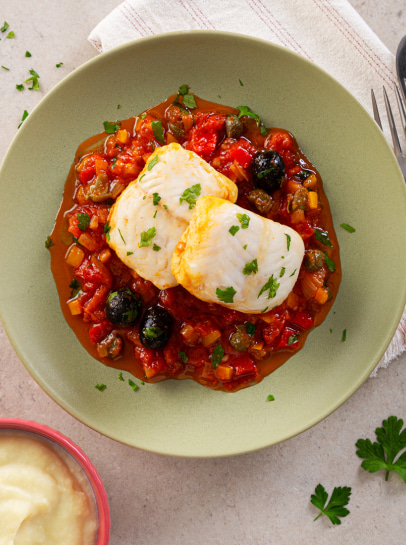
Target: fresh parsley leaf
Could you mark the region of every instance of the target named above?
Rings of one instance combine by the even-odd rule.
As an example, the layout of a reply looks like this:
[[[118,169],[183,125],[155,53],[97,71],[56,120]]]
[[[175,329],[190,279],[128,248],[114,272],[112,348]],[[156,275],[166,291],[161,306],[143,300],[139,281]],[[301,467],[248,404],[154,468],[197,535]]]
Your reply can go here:
[[[269,130],[270,129],[268,129],[261,123],[260,129],[260,133],[262,136],[266,136],[268,134]]]
[[[275,297],[278,289],[280,285],[277,281],[277,280],[272,274],[271,276],[261,289],[257,297],[258,298],[265,292],[269,290],[268,299],[273,298]]]
[[[328,256],[327,252],[324,252],[324,256],[325,262],[328,268],[331,272],[334,272],[335,270],[335,264],[333,260]]]
[[[201,190],[201,186],[200,184],[196,184],[186,189],[182,194],[182,195],[179,200],[179,201],[181,205],[183,201],[185,201],[190,204],[189,205],[189,209],[193,209],[195,207],[197,198],[200,196]]]
[[[312,171],[304,169],[296,175],[299,179],[304,181],[306,179],[312,174]]]
[[[16,89],[19,91],[23,91],[25,89],[23,84],[16,84]]]
[[[31,82],[32,84],[32,86],[27,89],[32,90],[39,90],[39,83],[38,78],[39,80],[39,76],[33,69],[29,70],[31,77],[25,80],[24,83],[28,83]]]
[[[182,364],[186,364],[188,360],[188,357],[186,353],[182,351],[179,351],[178,353],[180,357]]]
[[[127,251],[126,255],[128,256],[133,255],[134,252],[130,251]]]
[[[296,269],[288,276],[291,277],[295,275],[293,274],[295,274],[297,269]]]
[[[251,273],[256,274],[258,271],[258,265],[256,257],[252,262],[246,263],[243,269],[243,274],[246,275],[251,275]]]
[[[30,57],[33,55],[27,50],[25,53],[25,57]]]
[[[157,206],[159,202],[161,199],[161,198],[157,192],[153,193],[153,205]]]
[[[246,115],[252,118],[256,121],[258,125],[261,123],[261,120],[259,115],[252,112],[248,106],[238,106],[237,108],[240,112],[238,116],[238,118],[243,117],[241,116]]]
[[[157,210],[156,210],[153,216],[153,219],[155,219],[157,214]]]
[[[104,384],[96,384],[95,387],[97,389],[100,391],[101,391],[105,390],[107,386]]]
[[[213,369],[217,368],[221,362],[224,356],[224,351],[223,347],[219,344],[214,347],[212,354],[210,356],[211,361]]]
[[[148,163],[148,168],[147,166],[148,171],[149,171],[157,164],[159,159],[158,160],[158,155],[155,155],[153,159]]]
[[[90,223],[90,216],[86,213],[78,213],[77,215],[78,223],[77,225],[79,229],[83,232],[85,232],[87,229]]]
[[[346,340],[347,333],[347,329],[344,329],[342,335],[342,342],[345,342]]]
[[[240,78],[239,81],[239,82],[242,87],[244,85],[241,80]]]
[[[282,278],[284,276],[286,269],[286,267],[282,267],[280,273],[279,278]]]
[[[133,391],[137,390],[138,389],[138,385],[135,382],[130,379],[128,379],[128,383],[131,387]]]
[[[125,246],[126,244],[126,242],[122,234],[120,229],[118,227],[118,231],[121,238],[124,244]]]
[[[15,38],[15,34],[14,31],[10,31],[6,36],[6,38],[10,39],[14,39]]]
[[[229,233],[233,236],[235,236],[236,232],[238,232],[240,228],[240,227],[235,225],[233,226],[229,229]]]
[[[146,328],[145,329],[144,327],[143,332],[145,339],[149,340],[153,340],[157,338],[163,334],[164,333],[162,329],[160,327],[156,326],[151,326]]]
[[[122,372],[120,372],[118,376],[119,380],[121,381],[125,381],[124,377],[123,376]]]
[[[287,251],[289,251],[290,247],[291,240],[291,236],[289,234],[285,233],[285,235],[287,239]]]
[[[104,129],[107,134],[112,134],[116,132],[120,127],[120,123],[118,122],[114,122],[104,121],[103,126],[104,124]]]
[[[298,342],[299,336],[299,334],[295,333],[297,334],[293,334],[288,338],[287,345],[290,346]]]
[[[45,243],[45,247],[48,249],[52,246],[54,245],[50,236],[49,235],[46,239]]]
[[[21,122],[20,123],[18,126],[19,129],[24,121],[28,116],[29,115],[27,110],[24,110]]]
[[[189,86],[186,84],[179,86],[179,94],[183,96],[183,95],[187,94],[189,90]]]
[[[216,289],[216,295],[219,300],[226,303],[233,303],[233,298],[236,293],[237,293],[235,289],[231,286],[232,287],[227,287],[224,291],[219,288]]]
[[[248,335],[252,337],[254,335],[255,331],[255,325],[250,322],[247,322],[245,325],[246,331]]]
[[[7,71],[10,71],[10,69],[2,65],[1,68]]]
[[[356,444],[357,449],[356,453],[359,457],[364,459],[360,466],[364,469],[372,473],[382,469],[386,469],[385,480],[387,481],[391,470],[396,471],[406,484],[406,451],[400,454],[402,450],[406,448],[406,426],[402,431],[403,420],[391,415],[387,420],[383,420],[382,426],[375,430],[377,442],[372,443],[370,439],[359,439]]]
[[[343,223],[344,224],[340,224],[341,227],[350,233],[353,233],[357,230],[351,226],[347,224]]]
[[[159,143],[163,145],[165,144],[165,140],[164,138],[162,122],[159,120],[153,120],[155,121],[151,121],[151,125],[153,133],[155,138]]]
[[[56,66],[58,68],[62,66],[63,64],[63,62],[59,62],[61,63],[57,63]]]
[[[110,241],[110,235],[111,225],[110,227],[109,222],[106,222],[104,226],[104,233],[106,236],[106,240],[109,241]]]
[[[271,394],[270,393],[267,397],[267,401],[274,401],[275,399],[275,397]]]
[[[194,95],[192,94],[184,94],[183,97],[183,103],[185,107],[189,109],[193,109],[197,107],[197,106]]]
[[[158,251],[162,248],[154,243],[153,246],[153,251]]]
[[[329,238],[328,233],[327,231],[320,229],[314,229],[314,236],[316,240],[317,240],[326,246],[330,248],[332,248],[333,247]]]
[[[236,215],[241,225],[241,229],[247,229],[249,225],[250,219],[250,217],[246,214],[237,213]]]
[[[156,229],[157,228],[153,227],[146,231],[142,232],[140,236],[140,240],[139,247],[142,247],[151,246],[152,242],[152,240],[156,235]]]
[[[4,24],[0,29],[0,31],[4,33],[9,27],[9,24],[5,21],[4,20]]]
[[[351,512],[345,507],[349,502],[351,491],[351,487],[336,487],[334,488],[329,501],[326,506],[328,494],[320,483],[315,490],[315,494],[311,495],[311,503],[317,507],[321,511],[317,517],[313,520],[317,520],[323,514],[327,515],[332,523],[338,525],[342,523],[340,519],[346,516]]]

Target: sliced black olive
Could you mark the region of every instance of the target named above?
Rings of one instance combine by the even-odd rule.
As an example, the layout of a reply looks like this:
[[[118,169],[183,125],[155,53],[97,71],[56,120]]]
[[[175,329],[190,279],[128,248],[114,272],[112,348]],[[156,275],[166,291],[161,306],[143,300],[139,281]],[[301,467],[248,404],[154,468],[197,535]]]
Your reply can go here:
[[[304,261],[304,265],[307,270],[314,271],[319,270],[323,266],[324,262],[324,255],[322,251],[315,249],[311,249],[306,251]]]
[[[122,327],[133,326],[139,318],[141,310],[141,299],[128,288],[120,288],[120,289],[110,294],[106,303],[106,314],[108,319],[115,325]]]
[[[172,332],[172,317],[168,311],[161,307],[152,307],[146,311],[140,325],[140,332],[139,334],[141,343],[147,348],[152,349],[158,349],[164,347],[169,340]]]
[[[271,209],[273,200],[271,196],[262,189],[255,189],[248,194],[248,200],[256,207],[259,212],[263,214],[267,214]]]
[[[228,138],[231,138],[238,139],[241,135],[243,131],[243,124],[236,114],[230,114],[226,119],[226,134]]]
[[[252,172],[255,185],[260,188],[268,192],[278,189],[282,184],[285,173],[285,166],[282,158],[280,154],[273,150],[264,150],[258,152],[254,157],[252,164]]]

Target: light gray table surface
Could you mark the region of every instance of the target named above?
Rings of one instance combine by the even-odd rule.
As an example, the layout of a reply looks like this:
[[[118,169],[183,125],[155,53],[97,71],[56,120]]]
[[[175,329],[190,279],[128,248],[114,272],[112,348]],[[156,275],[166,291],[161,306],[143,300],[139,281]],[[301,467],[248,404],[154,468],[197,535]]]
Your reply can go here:
[[[223,544],[227,545],[370,544],[398,545],[406,541],[406,485],[396,473],[386,483],[382,472],[370,474],[361,469],[354,445],[359,437],[375,438],[374,429],[391,414],[406,418],[406,353],[379,372],[377,378],[371,378],[341,407],[326,419],[306,432],[281,444],[254,453],[220,459],[192,459],[174,458],[148,453],[120,444],[93,431],[72,417],[43,392],[26,371],[10,345],[4,331],[0,328],[0,416],[32,419],[56,428],[71,438],[88,454],[100,473],[109,496],[112,522],[111,545]],[[35,57],[35,68],[41,76],[41,92],[26,93],[9,92],[0,76],[0,162],[16,132],[24,109],[30,110],[56,83],[81,64],[98,54],[87,41],[87,36],[94,26],[118,4],[120,0],[0,0],[0,24],[6,19],[18,37],[20,51],[29,50]],[[399,40],[406,32],[406,0],[350,0],[352,4],[391,51],[395,52]],[[319,482],[330,492],[334,486],[352,486],[350,513],[340,526],[332,526],[326,516],[313,523],[317,511],[308,500]],[[15,81],[24,80],[27,68],[25,59],[7,50],[3,40],[0,44],[0,65],[12,62]]]

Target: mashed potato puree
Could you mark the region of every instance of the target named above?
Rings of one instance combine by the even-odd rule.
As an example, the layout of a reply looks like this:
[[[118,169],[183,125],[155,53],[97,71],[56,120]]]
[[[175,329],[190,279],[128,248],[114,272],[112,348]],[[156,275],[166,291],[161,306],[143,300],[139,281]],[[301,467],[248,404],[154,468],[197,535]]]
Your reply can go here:
[[[95,506],[90,487],[79,466],[65,453],[28,434],[19,433],[11,434],[0,434],[0,545],[94,545],[97,529],[97,518]]]

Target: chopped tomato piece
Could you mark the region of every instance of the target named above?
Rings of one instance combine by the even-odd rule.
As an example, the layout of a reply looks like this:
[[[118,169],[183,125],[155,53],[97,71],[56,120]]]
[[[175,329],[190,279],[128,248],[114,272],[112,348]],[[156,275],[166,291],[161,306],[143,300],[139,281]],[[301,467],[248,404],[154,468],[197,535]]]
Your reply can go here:
[[[313,326],[314,320],[312,316],[308,312],[304,311],[298,311],[294,316],[291,321],[295,324],[303,328],[304,329],[309,329]]]
[[[100,323],[92,325],[89,330],[89,334],[91,342],[95,343],[99,342],[109,334],[110,334],[113,329],[113,326],[109,320],[105,320]]]

